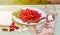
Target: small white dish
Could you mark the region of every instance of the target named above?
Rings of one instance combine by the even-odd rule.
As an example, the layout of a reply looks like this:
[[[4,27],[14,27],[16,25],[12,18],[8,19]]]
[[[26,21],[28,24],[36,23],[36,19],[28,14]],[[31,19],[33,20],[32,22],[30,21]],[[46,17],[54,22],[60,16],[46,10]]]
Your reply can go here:
[[[47,17],[46,16],[46,15],[44,11],[37,8],[26,7],[21,9],[23,9],[23,10],[28,8],[29,9],[38,11],[38,13],[41,13],[41,18]],[[14,16],[13,15],[13,19],[17,22],[21,24],[30,25],[36,25],[38,23],[30,23],[28,24],[27,22],[23,22],[21,19],[17,18]],[[40,23],[44,21],[45,20],[41,20],[39,21]]]

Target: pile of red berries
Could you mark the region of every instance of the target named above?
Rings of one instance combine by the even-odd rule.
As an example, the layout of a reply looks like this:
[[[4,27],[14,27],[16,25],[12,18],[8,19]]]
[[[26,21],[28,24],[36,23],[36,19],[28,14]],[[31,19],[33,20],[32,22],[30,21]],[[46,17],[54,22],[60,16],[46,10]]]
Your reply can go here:
[[[9,26],[10,30],[9,29],[10,33],[12,31],[14,31],[14,29],[19,29],[19,27],[14,24],[16,23],[11,23],[13,24]]]
[[[19,27],[14,24],[16,23],[11,23],[13,24],[9,26],[9,30],[11,32],[15,30],[15,29],[18,30],[19,30]],[[7,33],[8,29],[8,28],[3,28],[2,31],[6,31]]]
[[[41,16],[41,15],[42,14],[37,12],[39,11],[31,10],[27,8],[28,9],[22,10],[19,12],[19,17],[22,21],[26,22],[30,22],[28,23],[33,22],[34,22],[34,23],[39,21]]]

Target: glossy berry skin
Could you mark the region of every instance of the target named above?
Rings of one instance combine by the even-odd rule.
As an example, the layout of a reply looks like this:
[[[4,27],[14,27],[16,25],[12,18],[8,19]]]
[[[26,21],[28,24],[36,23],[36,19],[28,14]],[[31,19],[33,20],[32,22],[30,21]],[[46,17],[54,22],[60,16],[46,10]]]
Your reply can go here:
[[[15,26],[16,25],[10,25],[9,28],[11,28]]]
[[[14,27],[11,27],[9,31],[11,32],[14,31]]]
[[[9,31],[11,32],[15,30],[13,29],[19,29],[19,27],[14,24],[16,23],[11,23],[13,24],[9,26],[10,30]]]
[[[14,26],[15,29],[19,29],[19,27],[18,26]]]
[[[27,22],[38,22],[40,20],[41,14],[39,13],[37,12],[39,11],[31,10],[27,8],[26,10],[21,10],[19,14],[19,17],[22,21]]]
[[[16,24],[14,23],[13,21],[12,25]]]

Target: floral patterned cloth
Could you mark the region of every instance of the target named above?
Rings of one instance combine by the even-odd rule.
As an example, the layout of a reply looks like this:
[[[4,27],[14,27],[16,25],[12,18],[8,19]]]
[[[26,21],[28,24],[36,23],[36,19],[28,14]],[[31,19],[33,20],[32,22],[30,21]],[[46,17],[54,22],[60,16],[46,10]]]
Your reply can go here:
[[[53,21],[51,21],[47,22],[45,18],[45,22],[44,20],[42,23],[35,25],[37,26],[31,26],[33,27],[29,28],[32,33],[32,35],[53,35],[54,34],[55,24],[56,20],[54,18]],[[56,19],[56,13],[52,13],[52,16],[53,14]]]

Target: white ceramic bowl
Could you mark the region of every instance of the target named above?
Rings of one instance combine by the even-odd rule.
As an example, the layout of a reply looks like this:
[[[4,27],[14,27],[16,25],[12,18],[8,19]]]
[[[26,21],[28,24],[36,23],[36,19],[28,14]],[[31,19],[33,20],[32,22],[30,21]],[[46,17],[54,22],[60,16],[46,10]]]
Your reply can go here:
[[[38,11],[38,13],[41,13],[41,18],[47,17],[46,16],[46,15],[44,11],[37,8],[27,7],[23,8],[22,9],[24,10],[28,8],[29,9]],[[21,24],[32,25],[36,25],[38,23],[30,23],[28,24],[27,22],[23,22],[21,19],[17,18],[14,16],[13,15],[13,19],[17,22]],[[40,23],[44,21],[45,20],[41,20],[39,21]]]

